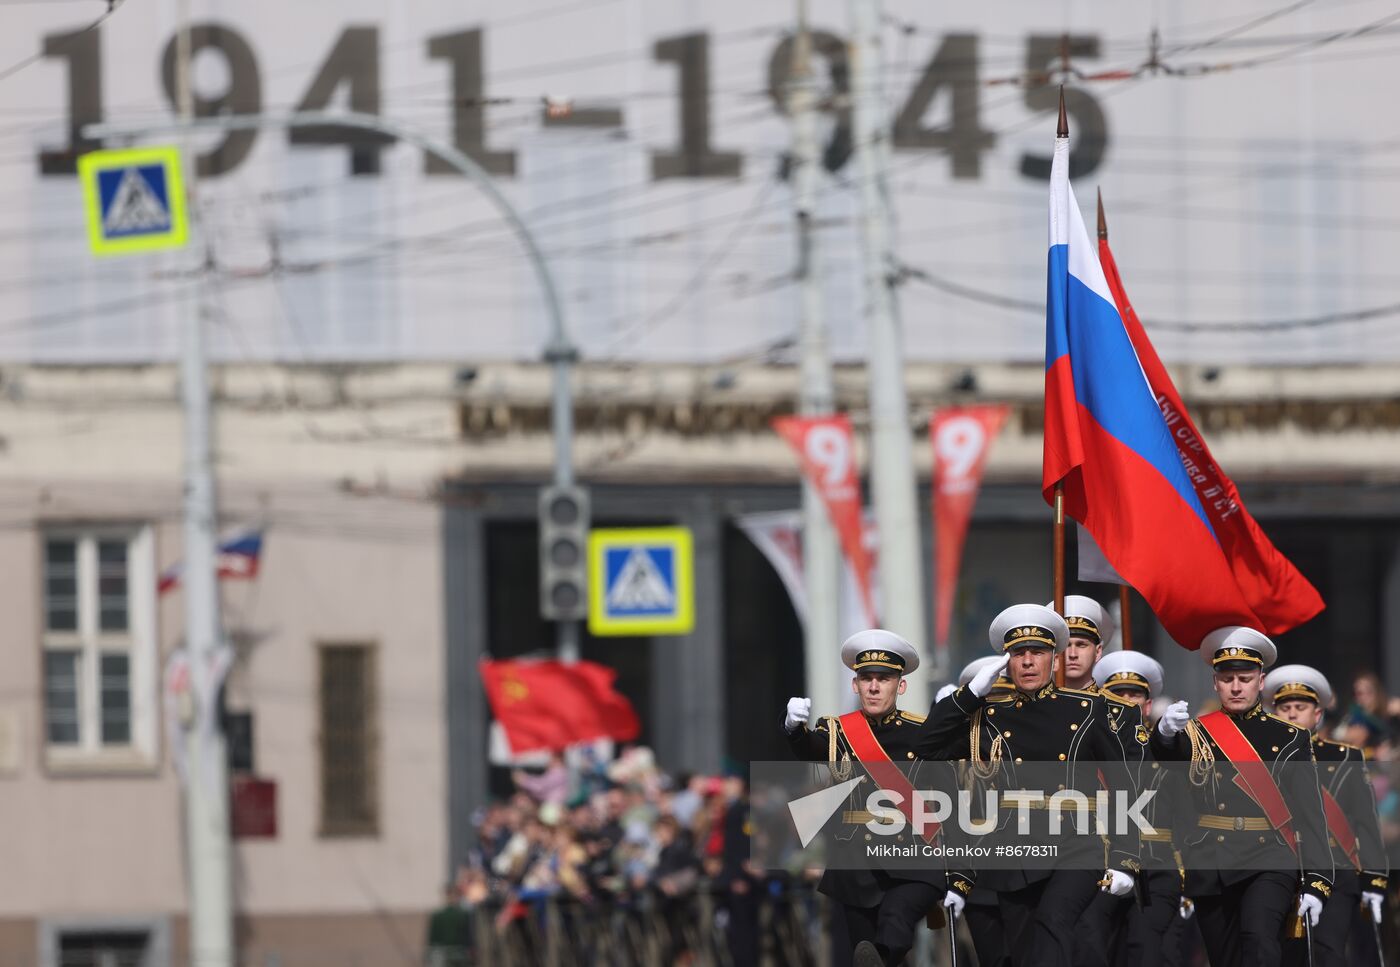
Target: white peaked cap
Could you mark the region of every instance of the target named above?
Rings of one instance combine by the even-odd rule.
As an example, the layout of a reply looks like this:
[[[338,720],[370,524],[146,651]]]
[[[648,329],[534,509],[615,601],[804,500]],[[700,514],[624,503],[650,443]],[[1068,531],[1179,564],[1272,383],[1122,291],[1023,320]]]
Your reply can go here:
[[[1138,651],[1119,651],[1105,656],[1093,667],[1093,677],[1100,687],[1110,689],[1116,686],[1131,686],[1145,689],[1150,697],[1156,697],[1163,687],[1163,668],[1156,660]]]
[[[1065,598],[1063,615],[1069,628],[1070,637],[1097,637],[1099,644],[1106,646],[1116,633],[1116,623],[1111,613],[1094,599],[1083,595],[1067,595]],[[1045,606],[1053,609],[1053,601]]]
[[[1300,664],[1291,664],[1274,668],[1264,678],[1262,694],[1271,708],[1281,701],[1297,699],[1314,700],[1322,709],[1331,706],[1333,692],[1325,676],[1314,668]]]
[[[882,668],[900,675],[908,675],[919,667],[920,661],[918,653],[908,641],[893,632],[882,629],[868,629],[855,633],[842,644],[841,661],[852,670],[859,671],[865,668]]]
[[[1263,668],[1270,668],[1277,660],[1277,650],[1273,642],[1261,632],[1244,626],[1225,626],[1209,633],[1203,638],[1200,650],[1206,663],[1213,666],[1225,661],[1247,661],[1259,664]]]
[[[994,651],[1001,654],[1012,648],[1027,644],[1038,644],[1044,647],[1054,647],[1056,651],[1064,650],[1068,642],[1069,630],[1064,619],[1050,608],[1035,604],[1018,604],[1004,609],[992,622],[989,628],[989,641]]]

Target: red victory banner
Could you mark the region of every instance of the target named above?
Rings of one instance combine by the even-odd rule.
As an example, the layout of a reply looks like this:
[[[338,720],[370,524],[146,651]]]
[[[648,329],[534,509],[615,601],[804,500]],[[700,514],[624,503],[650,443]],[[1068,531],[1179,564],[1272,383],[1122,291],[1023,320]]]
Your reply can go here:
[[[483,660],[479,666],[486,694],[495,720],[500,723],[512,752],[518,754],[539,750],[561,750],[570,745],[605,738],[629,742],[640,734],[640,724],[630,701],[614,689],[616,671],[606,666],[584,660],[568,664],[555,660],[504,660]]]
[[[940,651],[946,648],[952,608],[965,538],[979,490],[990,445],[1003,426],[1009,414],[1009,406],[1004,403],[947,408],[935,411],[930,417],[930,437],[933,450],[932,507],[935,530],[935,647]]]
[[[872,562],[865,540],[859,481],[856,472],[853,431],[848,417],[834,415],[821,417],[776,417],[772,422],[773,428],[797,451],[805,478],[819,493],[825,505],[841,546],[854,575],[870,625],[878,624],[872,591]]]

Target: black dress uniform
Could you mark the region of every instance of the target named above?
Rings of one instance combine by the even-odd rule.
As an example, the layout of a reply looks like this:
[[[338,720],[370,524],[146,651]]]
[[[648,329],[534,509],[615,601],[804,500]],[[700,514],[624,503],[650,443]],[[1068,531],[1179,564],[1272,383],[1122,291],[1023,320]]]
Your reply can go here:
[[[963,914],[976,956],[977,967],[1009,967],[1010,961],[1006,951],[1005,935],[996,894],[983,885],[976,885],[967,897]],[[967,685],[986,664],[1001,663],[1001,656],[990,655],[970,662],[959,675],[958,686]],[[992,685],[993,692],[1012,692],[1016,688],[1003,676]]]
[[[1052,682],[1032,693],[994,691],[980,698],[965,685],[936,705],[929,717],[933,739],[947,759],[966,759],[972,772],[999,790],[1040,787],[1046,772],[1038,772],[1032,782],[1019,781],[1017,766],[1023,763],[1065,763],[1059,774],[1066,788],[1080,791],[1091,801],[1100,787],[1100,769],[1111,790],[1134,792],[1122,748],[1111,727],[1106,699],[1084,691],[1059,689]],[[977,883],[997,893],[1009,959],[1016,966],[1072,964],[1078,921],[1098,892],[1105,861],[1104,838],[1094,832],[1078,833],[1070,821],[1051,837],[1049,812],[1043,803],[1029,811],[1034,842],[1054,843],[1058,850],[1054,868],[987,869],[977,873]],[[1000,632],[1001,616],[993,624],[994,637],[1008,651],[1024,646],[1053,647],[1067,635],[1062,618],[1036,604],[1008,609],[1003,616],[1026,608],[1045,615]],[[1137,839],[1110,825],[1107,867],[1135,876],[1139,869]],[[998,818],[997,829],[982,839],[982,845],[1031,841],[1012,832],[1019,817],[1014,807]]]
[[[1135,897],[1116,897],[1103,893],[1094,899],[1084,917],[1076,948],[1075,967],[1105,967],[1122,964],[1138,967],[1157,967],[1164,962],[1174,929],[1180,925],[1179,909],[1184,879],[1172,838],[1172,820],[1190,806],[1183,786],[1174,782],[1181,777],[1164,769],[1148,753],[1149,731],[1142,723],[1142,708],[1115,695],[1114,688],[1134,688],[1151,697],[1162,689],[1162,668],[1155,660],[1137,651],[1108,654],[1094,666],[1095,687],[1109,703],[1110,718],[1139,789],[1153,794],[1145,813],[1155,832],[1141,834],[1141,872]]]
[[[817,889],[842,905],[851,948],[865,939],[888,952],[888,962],[898,964],[913,946],[916,926],[941,902],[949,888],[956,889],[965,896],[973,888],[970,873],[947,873],[941,864],[911,869],[908,863],[890,862],[880,869],[877,861],[869,861],[878,868],[825,870]],[[893,761],[914,764],[932,751],[926,717],[896,709],[877,720],[868,720],[875,737]],[[821,719],[812,729],[799,729],[787,735],[794,757],[810,761],[835,763],[839,768],[860,769],[838,719],[831,717]],[[873,838],[865,825],[869,818],[862,811],[866,789],[859,787],[841,818],[847,829],[836,835],[853,849],[864,851],[864,844]],[[911,830],[893,837],[899,845],[915,840]],[[925,777],[918,777],[917,786],[928,787]]]
[[[1212,967],[1274,967],[1281,963],[1285,920],[1295,911],[1299,890],[1325,903],[1332,889],[1333,869],[1309,732],[1268,714],[1257,703],[1244,712],[1228,716],[1265,764],[1288,810],[1302,860],[1257,802],[1234,782],[1236,772],[1228,756],[1197,718],[1189,721],[1184,730],[1168,738],[1159,729],[1152,732],[1151,751],[1161,761],[1191,761],[1189,791],[1196,815],[1194,823],[1184,816],[1176,830],[1186,865],[1185,890],[1196,906],[1196,917]],[[1217,670],[1228,670],[1242,662],[1261,669],[1271,664],[1275,649],[1265,636],[1251,629],[1231,627],[1208,635],[1201,649]]]
[[[1359,916],[1370,923],[1371,909],[1362,906],[1362,892],[1385,895],[1388,884],[1386,856],[1374,799],[1361,749],[1315,736],[1311,739],[1326,811],[1328,795],[1343,819],[1334,826],[1332,814],[1327,814],[1329,843],[1335,868],[1332,893],[1316,928],[1312,930],[1312,963],[1317,967],[1343,967],[1352,963],[1378,963],[1369,925],[1359,936],[1370,943],[1364,957],[1358,949],[1347,955],[1347,940]],[[1309,666],[1291,665],[1273,669],[1264,681],[1264,696],[1275,706],[1288,701],[1303,701],[1320,708],[1331,704],[1332,690],[1324,675]],[[1303,941],[1287,943],[1286,964],[1307,965],[1308,957]]]
[[[842,828],[828,848],[851,851],[855,868],[827,868],[817,889],[841,905],[851,950],[865,942],[873,944],[886,964],[899,964],[913,947],[916,927],[940,905],[950,888],[965,897],[973,888],[971,871],[947,872],[941,862],[911,864],[908,860],[868,858],[865,848],[874,835],[868,831],[869,814],[864,811],[868,783],[854,790],[848,806],[839,818]],[[925,716],[895,708],[877,719],[865,717],[875,738],[893,763],[902,765],[920,789],[953,785],[951,779],[941,783],[929,774],[935,769],[952,774],[942,763],[923,763],[923,759],[935,758],[933,744]],[[830,763],[835,778],[849,777],[862,767],[838,717],[822,717],[813,728],[800,727],[786,733],[793,756],[802,760]],[[917,657],[907,663],[901,649],[884,640],[883,647],[856,651],[846,663],[856,671],[877,662],[899,670],[917,665]],[[911,828],[890,838],[900,846],[918,841]],[[863,642],[875,634],[898,638],[887,631],[862,632],[848,641]],[[912,646],[898,639],[913,657]]]

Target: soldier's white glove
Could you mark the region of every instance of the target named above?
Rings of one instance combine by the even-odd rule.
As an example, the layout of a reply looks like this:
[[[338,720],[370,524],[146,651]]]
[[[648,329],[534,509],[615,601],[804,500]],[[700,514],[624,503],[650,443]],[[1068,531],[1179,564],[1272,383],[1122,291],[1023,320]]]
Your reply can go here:
[[[942,903],[942,905],[947,912],[948,918],[950,924],[956,921],[961,915],[966,903],[965,898],[955,890],[948,890]]]
[[[993,663],[980,671],[967,685],[968,690],[977,697],[984,697],[989,693],[997,679],[1003,674],[1007,667],[1009,660],[1009,656],[1005,656],[1001,661]]]
[[[1384,899],[1383,895],[1377,892],[1365,891],[1362,894],[1363,906],[1367,907],[1373,920],[1377,924],[1383,923],[1383,909]]]
[[[1164,737],[1170,738],[1183,731],[1190,718],[1189,704],[1185,701],[1178,701],[1168,706],[1159,721],[1158,730]]]
[[[1179,915],[1183,921],[1189,920],[1194,915],[1195,911],[1194,901],[1184,896],[1180,898],[1179,911]]]
[[[784,725],[785,731],[792,732],[807,722],[809,718],[812,702],[810,698],[793,697],[788,700]]]
[[[1300,918],[1305,918],[1309,927],[1317,927],[1323,907],[1322,901],[1310,894],[1304,894],[1299,898],[1297,914]]]
[[[935,699],[935,703],[940,702],[945,698],[956,690],[956,685],[951,683],[941,687],[936,694]]]
[[[1104,879],[1108,881],[1100,888],[1114,897],[1123,897],[1129,895],[1133,890],[1135,881],[1131,874],[1118,870],[1108,870]]]

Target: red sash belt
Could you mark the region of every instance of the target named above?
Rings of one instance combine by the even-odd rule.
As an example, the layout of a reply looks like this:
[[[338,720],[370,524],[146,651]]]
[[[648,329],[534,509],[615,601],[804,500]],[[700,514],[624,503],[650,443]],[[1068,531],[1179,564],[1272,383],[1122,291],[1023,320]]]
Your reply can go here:
[[[1323,805],[1328,827],[1334,839],[1358,871],[1362,870],[1359,854],[1358,840],[1347,818],[1338,803],[1329,791],[1322,790]]]
[[[1236,768],[1235,784],[1241,789],[1259,806],[1290,848],[1296,853],[1298,849],[1290,812],[1268,766],[1263,762],[1258,753],[1230,716],[1220,710],[1200,717],[1199,722]]]
[[[911,830],[917,832],[914,824],[913,805],[915,791],[907,776],[893,761],[877,740],[864,713],[856,711],[840,716],[838,720],[855,756],[879,787],[899,793],[903,798],[897,807],[909,823]],[[928,843],[932,843],[940,829],[940,824],[926,819],[921,836]]]

